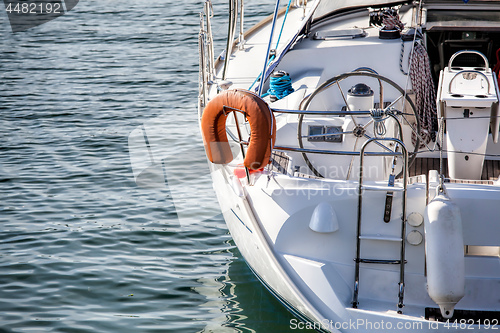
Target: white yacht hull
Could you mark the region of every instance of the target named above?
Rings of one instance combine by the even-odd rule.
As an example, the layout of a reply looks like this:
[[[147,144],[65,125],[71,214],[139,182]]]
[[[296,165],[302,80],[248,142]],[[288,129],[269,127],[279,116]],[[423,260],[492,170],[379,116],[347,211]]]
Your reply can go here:
[[[352,279],[354,272],[355,249],[350,240],[355,237],[355,228],[357,193],[353,183],[338,183],[326,188],[294,188],[282,189],[272,183],[279,184],[281,179],[267,179],[267,174],[259,175],[259,180],[251,187],[237,189],[234,181],[227,182],[223,179],[232,177],[231,170],[219,168],[213,171],[215,188],[227,225],[235,242],[248,265],[259,279],[291,312],[310,324],[305,324],[292,320],[291,327],[312,327],[334,332],[372,332],[379,329],[402,329],[409,332],[463,331],[464,327],[476,331],[487,331],[495,326],[496,321],[485,321],[483,327],[469,323],[440,322],[425,320],[425,307],[437,307],[427,294],[423,258],[420,254],[423,244],[407,252],[408,265],[406,279],[406,305],[402,314],[397,314],[398,270],[363,269],[361,273],[360,303],[364,306],[360,309],[352,309]],[[483,279],[484,272],[477,270],[477,276],[467,276],[466,297],[460,301],[464,309],[474,306],[476,311],[486,311],[498,305],[496,299],[486,304],[488,290],[498,290],[498,281]],[[328,196],[328,200],[336,210],[342,222],[337,236],[317,234],[309,229],[308,220],[314,207]],[[497,208],[493,208],[489,200],[500,200],[500,189],[494,196],[478,197],[473,189],[467,197],[462,197],[459,201],[468,202],[471,210],[464,217],[471,218],[482,210],[484,216],[497,213]],[[425,184],[415,184],[414,194],[410,191],[410,201],[413,208],[425,209]],[[500,269],[497,258],[469,258],[465,261],[468,266],[475,267],[486,261]],[[284,206],[280,193],[288,197]],[[456,189],[460,196],[465,194],[462,189]],[[367,210],[377,211],[377,207],[368,207]],[[260,193],[266,193],[266,198],[262,199]],[[478,292],[489,284],[483,293]],[[334,191],[343,194],[331,195]],[[274,200],[269,198],[276,194]],[[315,248],[303,249],[311,246]]]

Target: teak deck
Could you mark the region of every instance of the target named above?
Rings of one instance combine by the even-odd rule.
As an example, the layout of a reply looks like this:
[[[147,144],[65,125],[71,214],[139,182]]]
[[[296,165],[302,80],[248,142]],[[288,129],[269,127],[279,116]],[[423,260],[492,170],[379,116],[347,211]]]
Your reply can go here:
[[[416,158],[415,162],[411,166],[409,170],[409,176],[428,175],[429,170],[440,170],[439,158]],[[485,160],[484,162],[482,174],[482,180],[495,180],[499,178],[500,172],[500,160]],[[449,178],[448,171],[447,159],[443,159],[443,172],[445,177]]]

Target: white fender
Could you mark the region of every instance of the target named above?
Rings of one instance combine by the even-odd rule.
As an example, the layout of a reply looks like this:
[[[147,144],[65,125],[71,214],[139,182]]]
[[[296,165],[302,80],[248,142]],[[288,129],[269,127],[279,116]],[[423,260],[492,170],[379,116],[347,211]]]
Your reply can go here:
[[[444,191],[439,191],[436,197],[427,206],[424,218],[425,228],[425,243],[427,274],[428,293],[432,300],[439,305],[443,318],[452,318],[455,306],[465,294],[465,277],[464,248],[461,216],[459,207],[451,201]]]

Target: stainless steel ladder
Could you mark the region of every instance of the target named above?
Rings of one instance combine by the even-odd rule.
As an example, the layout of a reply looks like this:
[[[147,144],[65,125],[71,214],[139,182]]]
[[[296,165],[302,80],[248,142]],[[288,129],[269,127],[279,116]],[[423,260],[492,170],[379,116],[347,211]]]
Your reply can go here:
[[[402,309],[404,306],[404,298],[405,256],[406,216],[407,193],[408,171],[408,152],[406,147],[401,140],[394,138],[369,138],[363,145],[360,151],[360,164],[358,194],[358,202],[356,242],[355,274],[353,300],[352,303],[353,308],[357,308],[359,303],[358,301],[360,269],[360,264],[388,264],[399,265],[400,275],[398,301],[397,309],[398,313],[402,313]],[[364,190],[379,191],[387,192],[387,195],[384,220],[387,215],[387,210],[392,208],[392,193],[398,191],[402,192],[401,238],[391,237],[371,237],[361,235],[362,207],[362,198]],[[371,143],[375,143],[380,144],[380,141],[391,141],[396,143],[395,147],[394,156],[403,156],[403,187],[397,187],[391,186],[391,179],[388,186],[369,186],[363,185],[363,172],[365,151],[367,146]],[[361,257],[361,239],[383,240],[396,241],[400,242],[400,255],[399,259],[373,259]],[[402,153],[397,152],[397,146],[402,147]]]

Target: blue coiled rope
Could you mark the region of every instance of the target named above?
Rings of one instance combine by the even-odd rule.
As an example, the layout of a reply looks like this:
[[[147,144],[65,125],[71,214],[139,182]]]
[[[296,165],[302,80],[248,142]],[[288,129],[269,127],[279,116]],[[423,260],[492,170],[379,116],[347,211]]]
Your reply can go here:
[[[276,71],[271,75],[270,82],[270,87],[266,93],[261,96],[264,97],[270,95],[271,97],[271,101],[279,100],[294,92],[292,85],[292,81],[289,74],[283,71]],[[273,95],[275,98],[274,100]]]

